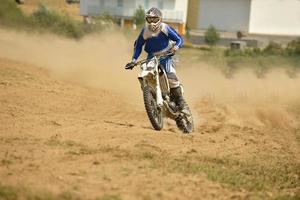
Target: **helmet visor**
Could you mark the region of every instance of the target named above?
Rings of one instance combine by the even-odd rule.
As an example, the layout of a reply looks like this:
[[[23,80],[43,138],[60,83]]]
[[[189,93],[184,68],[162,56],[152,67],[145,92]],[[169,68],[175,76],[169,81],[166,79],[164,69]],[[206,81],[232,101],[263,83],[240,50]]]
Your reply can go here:
[[[146,17],[146,21],[149,23],[156,23],[161,19],[158,17]]]

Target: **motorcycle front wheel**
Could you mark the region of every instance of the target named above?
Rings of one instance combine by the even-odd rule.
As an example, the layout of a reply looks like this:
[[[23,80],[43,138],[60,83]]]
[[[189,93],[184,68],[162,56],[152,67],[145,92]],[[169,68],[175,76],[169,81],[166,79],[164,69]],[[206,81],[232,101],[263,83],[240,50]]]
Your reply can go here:
[[[160,130],[163,128],[163,118],[162,111],[158,106],[156,100],[156,95],[155,91],[151,86],[147,85],[143,88],[143,95],[145,108],[149,119],[154,129],[159,131]]]

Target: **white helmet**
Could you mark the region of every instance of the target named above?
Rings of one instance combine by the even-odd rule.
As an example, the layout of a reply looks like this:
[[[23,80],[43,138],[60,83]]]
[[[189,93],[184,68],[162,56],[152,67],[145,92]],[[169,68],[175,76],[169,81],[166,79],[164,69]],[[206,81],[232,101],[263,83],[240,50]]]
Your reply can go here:
[[[148,28],[150,30],[154,32],[158,32],[160,28],[162,20],[162,14],[160,10],[156,8],[153,7],[149,9],[146,13],[146,25]]]

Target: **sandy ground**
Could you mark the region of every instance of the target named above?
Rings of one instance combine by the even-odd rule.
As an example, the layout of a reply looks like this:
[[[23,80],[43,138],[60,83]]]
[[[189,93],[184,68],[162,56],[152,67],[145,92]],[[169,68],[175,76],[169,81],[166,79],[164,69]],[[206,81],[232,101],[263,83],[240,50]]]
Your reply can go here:
[[[31,35],[4,30],[0,30],[0,184],[28,190],[38,194],[46,191],[55,195],[67,192],[75,198],[88,199],[185,199],[262,199],[276,197],[277,194],[294,194],[299,192],[299,184],[292,188],[283,188],[271,187],[262,192],[256,192],[238,185],[234,186],[210,177],[209,171],[185,172],[186,163],[202,162],[203,158],[231,160],[260,163],[265,166],[275,163],[290,163],[295,166],[299,166],[300,158],[299,136],[300,96],[300,79],[291,79],[281,70],[270,72],[265,79],[257,79],[252,72],[245,70],[237,74],[234,79],[226,79],[220,72],[193,58],[193,54],[188,58],[181,56],[182,63],[178,63],[178,72],[186,88],[185,93],[195,118],[196,130],[194,134],[184,135],[178,131],[173,121],[166,120],[164,131],[157,132],[152,129],[144,111],[140,90],[136,77],[136,71],[124,71],[123,67],[131,55],[132,41],[118,33],[104,33],[100,36],[92,36],[80,41],[67,40],[50,35]],[[297,183],[300,179],[297,171],[292,171],[291,175]]]

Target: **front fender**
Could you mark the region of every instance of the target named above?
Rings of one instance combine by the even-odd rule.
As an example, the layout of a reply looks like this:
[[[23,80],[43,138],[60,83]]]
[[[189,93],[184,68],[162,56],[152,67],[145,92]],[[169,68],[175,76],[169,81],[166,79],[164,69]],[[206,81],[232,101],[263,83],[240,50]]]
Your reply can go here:
[[[150,83],[152,86],[152,84],[154,81],[154,79],[155,75],[153,71],[140,71],[138,75],[138,79],[141,85],[141,88],[142,90],[145,85]]]
[[[141,77],[142,79],[146,77],[152,75],[150,76],[154,76],[155,75],[153,71],[140,71],[138,75],[139,80]]]

